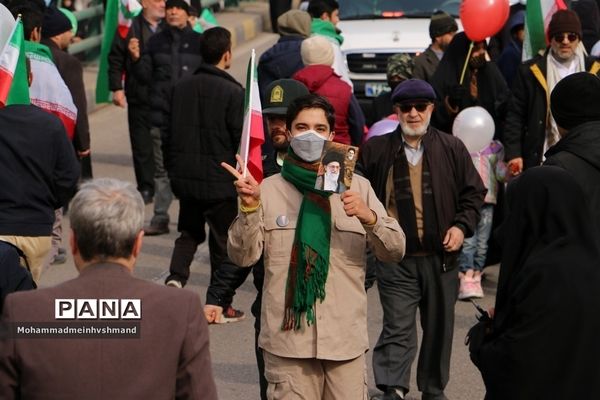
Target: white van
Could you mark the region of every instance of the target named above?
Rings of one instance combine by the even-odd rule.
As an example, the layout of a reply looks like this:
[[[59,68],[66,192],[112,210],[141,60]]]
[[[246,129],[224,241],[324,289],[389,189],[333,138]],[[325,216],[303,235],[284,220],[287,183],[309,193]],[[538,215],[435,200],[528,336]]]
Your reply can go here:
[[[365,112],[369,112],[372,99],[389,88],[386,79],[386,71],[387,61],[390,56],[397,53],[407,53],[413,56],[425,50],[431,42],[429,35],[429,24],[431,15],[438,10],[442,10],[458,18],[461,0],[338,0],[340,7],[340,20],[338,27],[342,32],[344,42],[341,48],[346,60],[354,87],[354,92]]]

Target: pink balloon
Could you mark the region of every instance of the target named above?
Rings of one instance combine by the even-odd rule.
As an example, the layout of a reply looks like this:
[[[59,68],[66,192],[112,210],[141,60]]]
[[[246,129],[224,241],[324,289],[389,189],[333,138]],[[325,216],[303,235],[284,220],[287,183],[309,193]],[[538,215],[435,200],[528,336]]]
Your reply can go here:
[[[460,16],[463,27],[466,34],[469,39],[476,42],[481,41],[498,33],[502,28],[508,19],[510,6],[509,0],[463,0],[460,9]]]

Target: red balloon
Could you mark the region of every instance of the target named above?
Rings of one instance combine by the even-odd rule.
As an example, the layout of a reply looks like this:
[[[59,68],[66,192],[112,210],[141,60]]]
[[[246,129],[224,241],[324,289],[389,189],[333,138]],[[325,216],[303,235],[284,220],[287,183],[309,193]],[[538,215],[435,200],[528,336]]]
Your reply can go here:
[[[477,42],[485,39],[494,35],[502,29],[509,16],[509,11],[510,7],[509,0],[463,0],[460,9],[460,16],[462,25],[467,36],[470,40]]]

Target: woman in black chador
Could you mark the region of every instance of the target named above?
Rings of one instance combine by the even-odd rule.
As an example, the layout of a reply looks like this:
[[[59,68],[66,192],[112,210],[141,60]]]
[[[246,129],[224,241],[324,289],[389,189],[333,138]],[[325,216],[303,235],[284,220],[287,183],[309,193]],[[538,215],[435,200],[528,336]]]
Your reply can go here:
[[[600,399],[600,245],[597,228],[593,224],[582,191],[569,174],[560,168],[545,166],[530,169],[509,186],[507,196],[509,209],[506,221],[502,227],[503,251],[493,322],[477,324],[471,331],[471,358],[481,371],[487,389],[486,400],[529,400]]]
[[[462,84],[460,82],[462,72],[468,53],[470,41],[462,31],[455,35],[439,64],[431,83],[438,95],[438,103],[432,117],[432,125],[437,128],[447,133],[452,133],[452,125],[456,115],[466,108],[474,106],[480,106],[487,110],[494,120],[496,128],[494,139],[502,140],[502,126],[510,93],[503,76],[494,62],[489,61],[486,51],[486,41],[476,42],[469,59]]]

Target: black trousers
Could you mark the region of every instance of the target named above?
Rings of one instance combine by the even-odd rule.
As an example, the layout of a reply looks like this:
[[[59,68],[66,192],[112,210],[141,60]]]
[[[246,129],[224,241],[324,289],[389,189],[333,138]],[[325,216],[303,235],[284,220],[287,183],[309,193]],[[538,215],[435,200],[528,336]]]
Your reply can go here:
[[[211,286],[215,277],[215,271],[219,268],[240,268],[231,262],[227,256],[227,242],[228,228],[237,214],[237,198],[214,201],[204,201],[180,199],[180,205],[178,229],[181,233],[180,237],[176,239],[170,265],[170,274],[167,280],[174,279],[178,280],[185,286],[190,274],[190,266],[198,246],[206,240],[205,226],[206,222],[209,227],[209,247],[211,270]]]
[[[379,389],[384,390],[388,387],[403,387],[407,393],[410,386],[411,365],[416,355],[417,348],[416,312],[419,308],[423,335],[417,369],[417,384],[420,391],[433,397],[442,394],[449,380],[450,359],[454,326],[454,308],[458,292],[458,272],[454,265],[446,271],[442,271],[442,257],[437,255],[429,256],[406,256],[401,263],[377,263],[377,281],[383,313],[383,328],[373,353],[373,366],[376,384]]]
[[[146,190],[154,194],[154,181],[155,163],[154,158],[153,143],[150,131],[151,126],[150,122],[150,111],[148,107],[135,105],[128,105],[128,119],[130,139],[135,173],[138,191]]]

